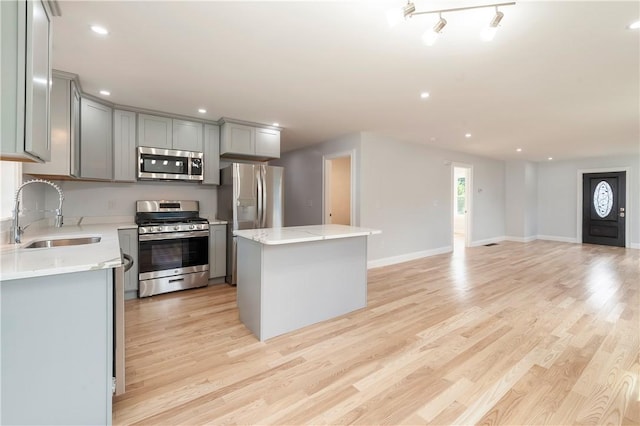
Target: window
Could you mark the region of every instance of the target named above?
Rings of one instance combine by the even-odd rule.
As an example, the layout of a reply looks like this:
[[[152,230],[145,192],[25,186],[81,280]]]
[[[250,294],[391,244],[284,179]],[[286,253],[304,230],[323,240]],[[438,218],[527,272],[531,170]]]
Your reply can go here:
[[[612,209],[614,200],[613,191],[611,187],[605,180],[599,182],[595,189],[593,196],[593,201],[596,212],[600,218],[604,218],[608,216]]]
[[[0,176],[1,180],[0,195],[0,220],[5,220],[11,218],[13,214],[15,192],[22,183],[22,165],[20,162],[0,161]]]

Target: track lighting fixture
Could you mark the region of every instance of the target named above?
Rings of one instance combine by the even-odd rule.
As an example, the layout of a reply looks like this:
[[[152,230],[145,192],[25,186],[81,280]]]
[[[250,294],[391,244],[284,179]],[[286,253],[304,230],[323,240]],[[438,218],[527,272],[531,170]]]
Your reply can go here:
[[[443,29],[447,24],[447,20],[443,18],[442,14],[467,10],[484,8],[495,7],[496,13],[487,27],[482,33],[483,40],[488,41],[493,39],[500,23],[504,16],[502,12],[498,10],[498,7],[515,5],[517,2],[498,3],[438,10],[424,11],[417,11],[414,3],[410,0],[400,9],[395,9],[387,13],[390,25],[393,26],[399,22],[402,18],[406,19],[418,15],[433,14],[437,13],[439,16],[439,20],[432,29],[425,32],[422,38],[424,43],[430,46],[435,43]]]

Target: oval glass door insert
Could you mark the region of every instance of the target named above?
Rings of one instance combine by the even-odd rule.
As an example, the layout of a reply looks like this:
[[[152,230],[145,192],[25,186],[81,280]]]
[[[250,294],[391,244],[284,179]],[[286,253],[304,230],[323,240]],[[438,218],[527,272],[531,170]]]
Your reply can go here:
[[[613,205],[613,199],[614,195],[611,186],[605,181],[600,181],[596,187],[593,196],[593,202],[595,210],[599,217],[603,218],[607,217],[610,213]]]

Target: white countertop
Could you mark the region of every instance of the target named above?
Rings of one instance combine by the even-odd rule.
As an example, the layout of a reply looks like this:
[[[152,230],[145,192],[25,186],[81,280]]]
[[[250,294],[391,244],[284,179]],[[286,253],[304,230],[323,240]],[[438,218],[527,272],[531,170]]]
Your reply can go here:
[[[318,225],[291,227],[255,229],[234,231],[234,235],[261,243],[267,245],[275,245],[317,241],[331,239],[345,238],[381,234],[380,230],[342,225],[329,224],[327,225]]]
[[[77,272],[118,267],[122,264],[117,229],[134,229],[138,227],[132,222],[121,223],[66,225],[60,228],[29,226],[22,237],[22,244],[6,244],[0,245],[0,281]],[[102,241],[93,244],[44,248],[26,249],[22,248],[36,240],[85,237],[100,236]]]

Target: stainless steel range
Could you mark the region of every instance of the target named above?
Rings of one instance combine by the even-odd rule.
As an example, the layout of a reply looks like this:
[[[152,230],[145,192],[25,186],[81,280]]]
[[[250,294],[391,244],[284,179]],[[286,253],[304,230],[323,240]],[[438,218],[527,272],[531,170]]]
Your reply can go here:
[[[137,201],[136,210],[136,221],[138,232],[139,297],[145,297],[168,292],[204,286],[208,285],[209,269],[209,224],[206,219],[199,217],[199,201],[176,201],[160,200],[158,201]]]

